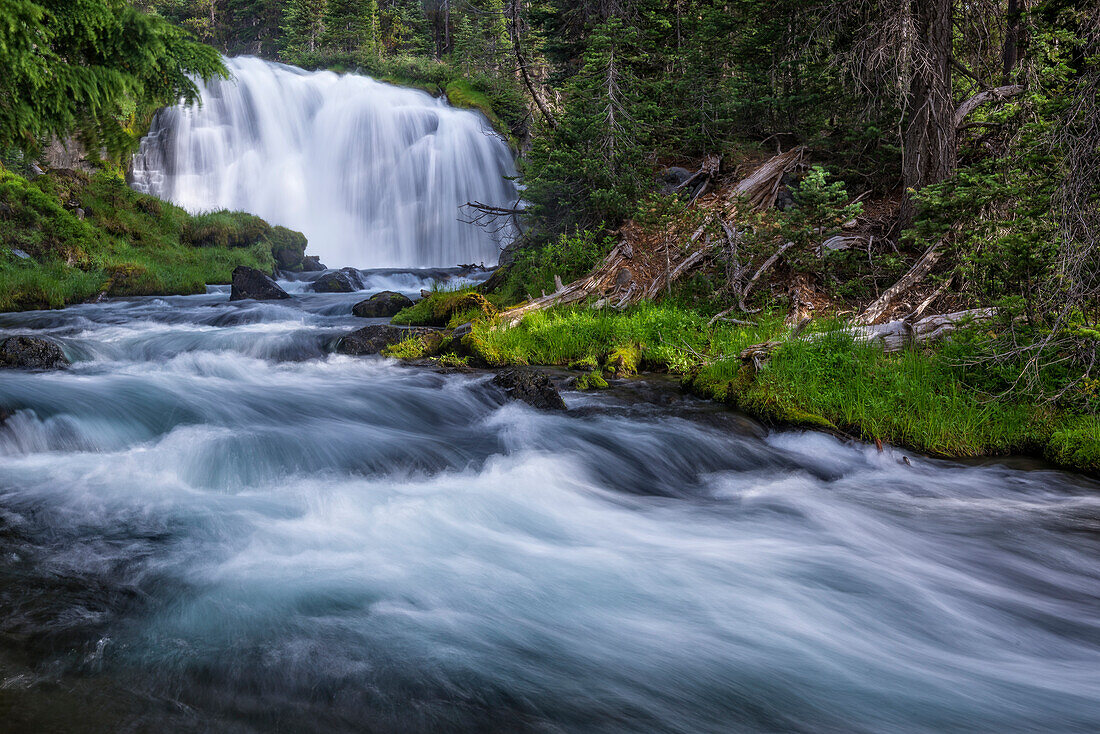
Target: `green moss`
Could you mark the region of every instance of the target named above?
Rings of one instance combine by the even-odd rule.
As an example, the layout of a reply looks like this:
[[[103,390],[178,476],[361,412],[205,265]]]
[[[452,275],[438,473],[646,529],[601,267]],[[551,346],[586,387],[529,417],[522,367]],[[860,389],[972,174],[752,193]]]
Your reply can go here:
[[[642,350],[640,346],[634,343],[614,348],[607,358],[605,368],[617,377],[624,377],[637,374],[642,361]]]
[[[258,217],[249,214],[238,212],[219,211],[195,216],[188,221],[181,235],[181,242],[197,247],[212,247],[231,248],[248,247],[268,237],[272,231],[271,226]]]
[[[0,310],[55,308],[89,299],[100,293],[122,296],[201,293],[207,284],[229,283],[234,267],[245,265],[269,272],[276,266],[272,250],[277,247],[304,248],[304,236],[279,228],[271,228],[262,220],[244,213],[218,212],[193,217],[177,206],[131,190],[119,176],[105,172],[89,175],[75,171],[52,171],[31,181],[0,168]],[[18,257],[17,249],[30,257]]]
[[[474,88],[468,79],[460,78],[449,82],[446,86],[445,91],[448,100],[453,106],[477,110],[482,113],[496,130],[505,130],[505,126],[495,112],[492,101],[487,94]]]
[[[578,390],[605,389],[609,387],[609,384],[599,371],[593,371],[580,376],[575,380],[574,387]]]
[[[391,321],[396,324],[420,326],[435,326],[453,328],[464,323],[482,320],[494,316],[498,310],[483,296],[471,288],[451,291],[445,290],[438,290],[413,305],[404,309],[396,314]]]
[[[427,357],[430,353],[428,346],[423,337],[413,337],[385,347],[382,351],[382,355],[395,358],[408,360],[421,359]]]
[[[465,368],[469,366],[467,357],[448,353],[437,355],[430,359],[443,367],[452,368]]]
[[[303,234],[281,226],[277,226],[272,228],[267,237],[271,247],[271,251],[276,263],[280,269],[289,272],[301,272],[304,266],[304,260],[307,241]]]
[[[593,371],[599,368],[598,360],[594,357],[590,356],[585,356],[568,364],[568,368],[572,370]]]

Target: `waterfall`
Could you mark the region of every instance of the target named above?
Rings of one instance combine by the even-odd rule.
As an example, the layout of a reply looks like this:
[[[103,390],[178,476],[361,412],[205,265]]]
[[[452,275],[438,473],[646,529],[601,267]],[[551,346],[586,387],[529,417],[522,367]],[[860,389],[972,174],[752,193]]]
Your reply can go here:
[[[388,85],[363,76],[304,70],[248,56],[225,60],[233,78],[201,85],[202,104],[164,109],[158,113],[134,160],[131,182],[136,189],[172,201],[195,213],[219,209],[244,210],[307,235],[310,251],[331,266],[382,267],[429,267],[471,263],[494,264],[510,230],[472,225],[462,206],[471,200],[508,208],[516,203],[515,168],[509,147],[478,112],[456,109],[422,91]]]

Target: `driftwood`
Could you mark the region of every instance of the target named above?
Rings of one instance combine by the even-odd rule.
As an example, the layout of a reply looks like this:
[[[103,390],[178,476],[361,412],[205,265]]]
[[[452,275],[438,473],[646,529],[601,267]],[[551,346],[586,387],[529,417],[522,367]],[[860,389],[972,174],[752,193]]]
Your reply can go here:
[[[876,325],[864,325],[854,324],[840,332],[851,336],[855,342],[879,345],[886,352],[897,352],[910,345],[935,341],[943,338],[963,324],[989,320],[997,313],[995,308],[983,308],[929,316],[916,320],[902,319]],[[739,355],[742,361],[758,369],[764,365],[776,348],[782,345],[783,341],[769,341],[748,347]],[[829,333],[818,333],[806,337],[806,341],[817,341],[827,337]]]
[[[736,309],[746,313],[757,313],[761,309],[750,309],[746,306],[745,301],[753,287],[760,277],[772,267],[786,251],[794,245],[793,241],[788,241],[777,249],[756,271],[743,288],[738,291],[737,305],[729,308],[716,315],[708,322],[708,326],[712,326],[716,322],[725,318]]]
[[[669,266],[661,271],[648,282],[643,284],[637,282],[630,266],[630,248],[623,243],[614,248],[604,260],[592,273],[567,285],[562,285],[559,277],[555,279],[556,291],[530,301],[500,314],[499,321],[508,326],[516,325],[527,313],[557,305],[567,305],[581,302],[595,295],[601,296],[592,306],[599,308],[610,306],[619,309],[644,299],[652,299],[661,290],[703,260],[708,253],[705,248],[675,254],[675,262],[669,252]]]
[[[760,166],[751,174],[736,185],[732,191],[731,200],[744,199],[755,209],[765,209],[774,206],[783,174],[793,169],[800,164],[805,146],[798,146],[787,152],[775,156]]]
[[[896,283],[881,294],[855,321],[861,324],[872,324],[886,313],[903,293],[927,275],[942,255],[944,241],[940,240],[928,248],[919,260]]]
[[[700,169],[682,183],[675,187],[674,191],[685,191],[692,192],[687,205],[692,205],[697,199],[705,193],[717,175],[720,167],[721,157],[714,155],[706,155]]]
[[[635,255],[629,242],[622,240],[589,275],[563,286],[557,278],[555,291],[501,313],[499,319],[503,325],[515,325],[528,313],[553,306],[577,303],[595,297],[594,307],[622,308],[639,301],[656,297],[660,291],[701,263],[710,254],[709,235],[703,238],[711,219],[692,233],[684,249],[667,240],[664,245],[664,267],[640,283],[640,269],[631,267]],[[804,150],[800,147],[779,155],[764,163],[736,187],[752,200],[762,201],[754,206],[772,206],[781,175],[798,163]],[[741,297],[742,302],[755,283],[792,244],[788,242],[760,267],[746,285]],[[716,156],[708,156],[694,180],[705,177],[705,184],[717,175],[720,161]],[[736,252],[736,235],[723,221],[718,219],[732,247]],[[483,212],[491,207],[479,204],[472,207]],[[762,197],[758,194],[764,187],[773,192]],[[701,188],[694,197],[702,194]]]

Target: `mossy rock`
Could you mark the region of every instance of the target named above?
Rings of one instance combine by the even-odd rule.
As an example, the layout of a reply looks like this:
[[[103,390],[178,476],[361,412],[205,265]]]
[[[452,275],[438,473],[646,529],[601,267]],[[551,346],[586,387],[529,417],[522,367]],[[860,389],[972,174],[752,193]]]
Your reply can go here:
[[[592,356],[587,356],[577,360],[570,362],[567,369],[585,371],[592,371],[598,369],[599,365],[598,360]]]
[[[106,290],[110,296],[124,296],[145,295],[150,292],[150,274],[145,267],[137,263],[123,262],[104,268],[108,278]]]
[[[599,371],[593,371],[580,376],[575,380],[574,385],[575,389],[583,391],[605,389],[609,387],[609,383],[607,381]]]
[[[210,214],[196,216],[188,225],[183,235],[186,239],[186,243],[196,247],[215,247],[234,248],[249,247],[268,237],[272,232],[271,226],[259,217],[239,212],[215,212]]]
[[[301,272],[304,268],[305,251],[307,244],[306,237],[302,233],[280,226],[274,226],[266,236],[273,256],[279,269],[288,272]]]
[[[437,326],[453,328],[463,323],[491,318],[497,314],[497,310],[482,294],[469,290],[464,291],[442,291],[433,293],[412,306],[401,310],[393,318],[391,323],[416,326]]]

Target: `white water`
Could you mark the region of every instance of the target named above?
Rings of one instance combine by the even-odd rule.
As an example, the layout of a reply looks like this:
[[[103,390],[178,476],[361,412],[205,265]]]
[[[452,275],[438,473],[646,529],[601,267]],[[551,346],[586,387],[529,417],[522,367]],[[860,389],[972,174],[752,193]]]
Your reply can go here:
[[[233,79],[202,86],[202,105],[161,110],[133,163],[133,187],[174,202],[194,212],[222,209],[243,210],[307,234],[309,250],[331,266],[380,267],[439,267],[467,263],[495,264],[507,230],[495,231],[469,224],[463,206],[471,200],[506,207],[516,203],[515,168],[509,148],[479,113],[453,108],[423,92],[384,84],[364,76],[306,71],[249,57],[226,60]]]
[[[804,433],[767,433],[742,418],[657,385],[564,395],[570,411],[544,413],[506,401],[483,374],[460,375],[328,353],[333,339],[367,322],[348,313],[361,294],[302,293],[281,302],[229,301],[224,287],[205,296],[136,299],[0,316],[0,334],[33,333],[58,340],[76,363],[60,372],[3,372],[0,405],[15,414],[0,426],[0,732],[370,732],[380,734],[609,734],[1087,732],[1100,732],[1100,484],[1060,472],[941,462]],[[413,289],[423,274],[404,274]]]

